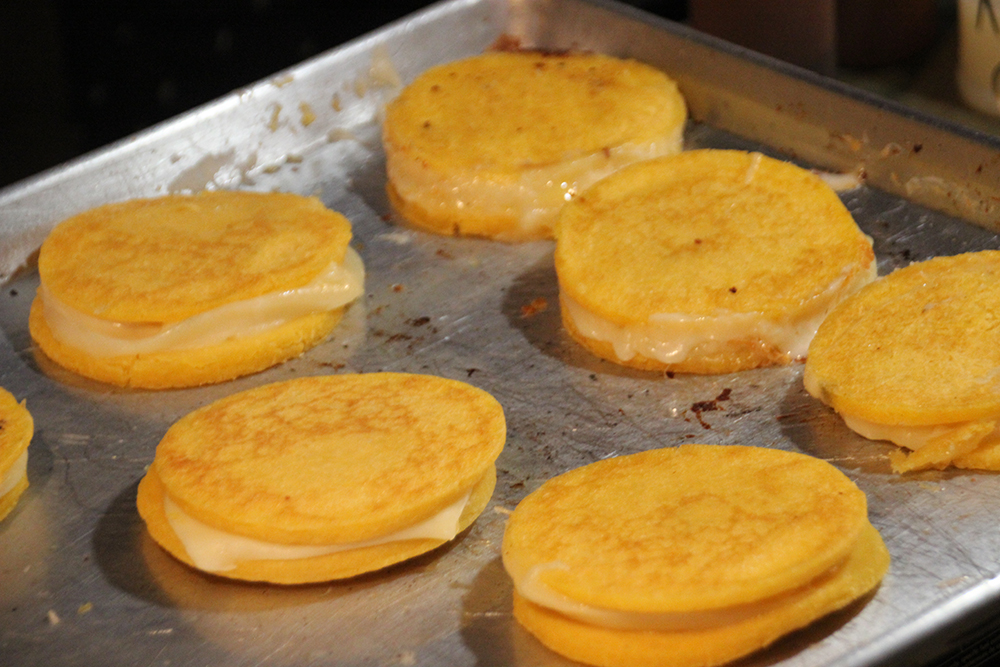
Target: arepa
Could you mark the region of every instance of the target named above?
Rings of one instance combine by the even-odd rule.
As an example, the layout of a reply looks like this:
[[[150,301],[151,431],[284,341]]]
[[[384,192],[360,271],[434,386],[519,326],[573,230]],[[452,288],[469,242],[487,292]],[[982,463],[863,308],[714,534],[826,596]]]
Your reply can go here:
[[[695,373],[724,373],[802,360],[820,322],[835,304],[874,278],[876,267],[870,239],[860,230],[836,193],[817,176],[798,166],[756,153],[708,149],[695,150],[626,167],[586,190],[563,208],[557,225],[555,259],[563,324],[573,339],[599,357],[638,369]]]
[[[191,413],[171,426],[157,448],[155,458],[138,489],[138,509],[153,539],[176,558],[200,570],[230,578],[291,584],[340,579],[383,568],[441,546],[469,526],[489,502],[495,483],[495,461],[506,440],[502,406],[487,393],[468,384],[432,376],[392,373],[370,373],[301,378],[237,393]]]
[[[875,588],[888,568],[889,556],[880,537],[868,519],[865,494],[836,468],[821,460],[792,452],[745,446],[687,445],[601,460],[550,479],[520,502],[510,517],[503,540],[503,562],[514,583],[514,617],[550,649],[580,662],[607,667],[704,667],[726,663],[767,646],[780,637],[854,601]]]
[[[632,162],[680,151],[687,108],[675,82],[655,68],[637,61],[590,53],[549,53],[537,51],[498,51],[483,54],[433,67],[415,79],[387,106],[383,132],[390,199],[403,218],[419,228],[446,235],[474,235],[515,242],[550,237],[556,214],[564,203],[596,180]]]
[[[364,270],[360,258],[349,247],[351,223],[315,199],[290,194],[217,191],[190,196],[177,195],[109,204],[78,214],[56,226],[41,247],[39,259],[40,286],[29,317],[31,335],[43,353],[58,364],[84,376],[114,385],[149,388],[183,387],[219,382],[265,369],[302,353],[328,336],[340,320],[344,307],[363,291]]]
[[[932,259],[907,266],[876,281],[839,305],[821,326],[810,347],[803,380],[808,392],[834,409],[851,429],[872,440],[888,440],[902,447],[889,457],[896,472],[955,467],[1000,470],[1000,348],[991,334],[1000,322],[1000,251],[990,250]]]

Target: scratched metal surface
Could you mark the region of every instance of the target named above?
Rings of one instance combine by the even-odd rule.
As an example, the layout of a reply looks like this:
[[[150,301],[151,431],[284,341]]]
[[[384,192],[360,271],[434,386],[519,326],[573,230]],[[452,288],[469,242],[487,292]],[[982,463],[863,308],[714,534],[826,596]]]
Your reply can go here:
[[[566,662],[543,648],[510,619],[511,587],[498,557],[506,512],[548,477],[604,457],[686,442],[745,443],[800,451],[832,461],[860,485],[893,556],[892,568],[876,594],[740,663],[802,667],[921,663],[964,623],[988,613],[1000,595],[1000,476],[967,472],[926,473],[901,479],[889,473],[885,460],[889,445],[863,441],[802,390],[800,366],[713,377],[661,377],[600,362],[576,348],[560,328],[551,243],[512,245],[425,235],[394,226],[383,191],[383,158],[378,143],[380,107],[396,90],[393,71],[406,81],[431,64],[480,51],[505,31],[547,48],[575,46],[643,57],[666,67],[683,82],[697,119],[687,133],[687,146],[766,148],[761,140],[821,165],[864,169],[883,190],[865,185],[843,193],[844,200],[874,242],[881,272],[935,255],[1000,246],[995,233],[892,194],[894,181],[919,198],[927,181],[977,215],[990,211],[985,197],[997,176],[979,160],[989,141],[919,119],[620,6],[577,2],[483,2],[445,3],[114,146],[0,192],[0,257],[7,280],[0,295],[0,383],[28,402],[37,424],[29,461],[30,488],[0,529],[0,665],[560,665]],[[241,389],[300,375],[381,370],[431,373],[471,382],[493,393],[505,407],[510,430],[493,501],[474,525],[451,544],[411,562],[346,582],[288,588],[230,583],[191,571],[164,554],[147,538],[134,507],[136,485],[168,425],[188,411]],[[26,314],[38,280],[29,259],[49,228],[65,215],[110,200],[206,187],[234,187],[314,193],[351,219],[368,273],[365,298],[351,308],[336,336],[300,358],[251,377],[214,387],[162,392],[122,391],[74,377],[33,354]],[[828,98],[842,104],[841,127],[809,143],[807,126],[823,119]],[[704,50],[738,64],[732,82],[704,70]],[[759,93],[817,101],[799,103],[789,121],[786,105],[760,101]],[[747,68],[771,87],[763,93],[744,85]],[[752,122],[741,128],[734,107],[746,111]]]

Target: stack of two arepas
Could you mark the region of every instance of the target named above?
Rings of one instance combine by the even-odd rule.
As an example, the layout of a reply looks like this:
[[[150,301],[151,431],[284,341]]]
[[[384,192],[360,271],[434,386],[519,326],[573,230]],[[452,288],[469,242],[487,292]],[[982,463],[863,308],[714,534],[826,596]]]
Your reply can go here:
[[[42,245],[38,261],[41,282],[29,316],[30,334],[46,357],[82,376],[120,386],[160,389],[220,382],[262,370],[294,357],[325,339],[339,322],[345,307],[363,292],[364,269],[360,258],[348,245],[352,235],[350,222],[315,199],[289,194],[222,191],[123,201],[88,210],[58,224]]]
[[[1000,311],[1000,251],[988,250],[917,262],[885,276],[843,302],[822,324],[810,348],[803,379],[808,392],[836,410],[850,429],[871,440],[889,440],[901,448],[889,455],[893,470],[900,473],[949,467],[1000,470],[1000,349],[994,337]]]
[[[836,304],[875,278],[876,268],[871,240],[861,231],[838,196],[822,179],[801,167],[756,153],[702,148],[625,167],[581,193],[562,210],[556,229],[555,261],[564,328],[577,343],[603,359],[639,369],[683,373],[727,373],[803,360],[820,323]]]
[[[488,393],[461,382],[431,376],[389,373],[311,377],[267,385],[230,396],[189,414],[171,427],[158,446],[153,463],[138,487],[138,509],[153,539],[176,558],[200,570],[229,578],[290,584],[335,580],[379,569],[433,549],[449,541],[473,522],[490,500],[496,481],[494,462],[506,441],[503,409]]]
[[[503,562],[514,583],[514,617],[550,649],[580,662],[605,667],[705,667],[727,663],[770,644],[780,637],[862,597],[876,587],[889,566],[889,553],[868,518],[865,494],[834,466],[810,456],[771,449],[739,446],[686,445],[603,460],[553,478],[525,498],[510,516],[503,542]]]
[[[687,108],[675,82],[658,69],[638,61],[593,53],[516,50],[491,52],[432,67],[415,79],[387,106],[383,132],[389,198],[402,217],[419,228],[441,234],[479,236],[506,241],[523,241],[552,237],[554,223],[563,204],[601,178],[631,163],[680,151]]]

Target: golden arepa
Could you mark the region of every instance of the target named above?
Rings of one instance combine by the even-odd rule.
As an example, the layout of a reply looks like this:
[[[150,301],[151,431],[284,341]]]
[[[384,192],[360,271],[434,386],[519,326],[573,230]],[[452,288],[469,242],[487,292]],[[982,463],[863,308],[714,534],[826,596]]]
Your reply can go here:
[[[558,277],[563,324],[579,344],[602,358],[639,369],[696,373],[725,373],[803,359],[818,324],[835,304],[874,278],[876,268],[870,239],[863,234],[834,191],[817,176],[800,167],[755,153],[731,150],[695,150],[626,167],[589,188],[563,208],[556,231],[555,265]]]
[[[520,503],[508,521],[503,543],[503,562],[514,583],[514,617],[550,649],[583,663],[605,666],[703,667],[725,663],[766,646],[782,636],[844,606],[875,588],[888,568],[889,557],[881,538],[867,518],[866,496],[847,477],[827,462],[800,454],[755,447],[706,445],[685,445],[599,461],[549,480]]]
[[[221,191],[133,200],[102,206],[72,217],[57,226],[42,245],[39,258],[40,287],[29,316],[31,336],[49,358],[76,373],[114,385],[150,388],[182,387],[223,381],[265,369],[302,353],[325,338],[339,322],[344,307],[362,292],[364,272],[360,258],[349,247],[351,225],[343,216],[326,208],[318,199],[289,194]]]
[[[495,460],[504,446],[506,430],[502,406],[486,392],[461,382],[423,375],[376,373],[302,378],[241,392],[196,410],[172,425],[158,446],[153,464],[139,485],[138,508],[153,539],[180,560],[200,570],[232,578],[290,584],[345,578],[384,567],[439,547],[470,525],[486,506],[495,485]]]
[[[403,218],[416,226],[439,234],[483,236],[508,241],[549,238],[559,209],[580,190],[629,163],[680,151],[686,114],[685,103],[674,82],[657,69],[639,62],[597,54],[506,51],[492,52],[433,67],[418,77],[387,107],[383,135],[387,164],[389,198]]]
[[[990,334],[1000,321],[1000,251],[981,251],[915,263],[879,279],[839,305],[822,324],[811,346],[803,377],[807,391],[837,411],[851,429],[870,439],[891,441],[913,453],[894,452],[890,459],[896,472],[951,466],[1000,470],[1000,435],[996,428],[1000,418],[1000,348]]]
[[[0,520],[4,519],[13,509],[19,499],[28,486],[27,470],[28,448],[33,435],[33,419],[23,402],[19,402],[6,390],[0,387]]]

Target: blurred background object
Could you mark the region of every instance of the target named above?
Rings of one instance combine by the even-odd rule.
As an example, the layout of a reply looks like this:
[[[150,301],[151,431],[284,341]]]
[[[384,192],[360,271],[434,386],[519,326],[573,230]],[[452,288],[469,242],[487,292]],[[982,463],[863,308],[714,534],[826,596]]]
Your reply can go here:
[[[1000,2],[995,9],[990,0],[958,0],[958,35],[959,47],[957,77],[958,89],[964,101],[972,107],[993,115],[1000,115],[1000,19],[997,12]]]
[[[727,0],[689,0],[689,17],[692,27],[735,43],[797,65],[825,73],[832,73],[837,63],[837,33],[836,22],[837,0],[758,0],[750,2]]]
[[[939,7],[938,0],[836,0],[837,24],[837,65],[843,67],[867,67],[892,65],[918,57],[927,51],[938,37],[943,14],[949,13],[947,7]]]
[[[890,65],[912,58],[927,50],[937,36],[940,12],[937,0],[758,0],[754,2],[735,2],[731,0],[690,0],[690,23],[695,28],[791,63],[827,74],[833,74],[838,67],[866,67]]]
[[[1000,0],[689,0],[689,25],[702,31],[842,81],[917,110],[991,135],[1000,135]]]

